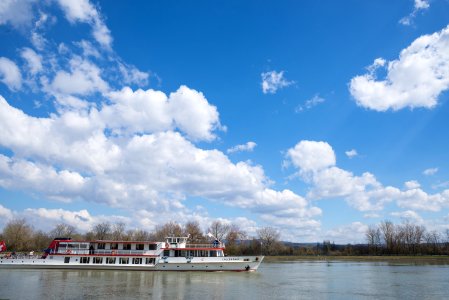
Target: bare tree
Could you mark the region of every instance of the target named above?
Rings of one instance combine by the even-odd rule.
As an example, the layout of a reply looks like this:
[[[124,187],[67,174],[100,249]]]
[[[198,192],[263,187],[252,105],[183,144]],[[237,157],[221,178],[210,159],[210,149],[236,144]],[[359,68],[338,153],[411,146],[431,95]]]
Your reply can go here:
[[[47,248],[50,244],[53,238],[51,237],[46,233],[40,230],[34,233],[32,239],[32,244],[31,244],[29,249],[27,250],[33,250],[42,251]]]
[[[64,237],[72,237],[75,233],[76,235],[76,230],[74,226],[63,223],[60,223],[56,225],[54,229],[50,231],[49,235],[51,238]]]
[[[229,228],[228,234],[226,236],[227,245],[232,245],[236,244],[236,241],[241,240],[247,238],[247,235],[245,231],[240,228],[237,224],[231,224]]]
[[[381,243],[381,234],[379,228],[373,227],[375,226],[370,226],[365,234],[369,248],[369,251],[374,254],[378,254],[379,247]]]
[[[106,240],[110,238],[111,230],[111,224],[107,222],[102,222],[104,223],[100,223],[94,226],[93,231],[95,238],[99,240]]]
[[[429,249],[431,253],[435,255],[440,254],[439,247],[440,242],[441,244],[441,236],[437,231],[433,230],[434,231],[427,232],[424,236],[424,238]]]
[[[221,241],[225,238],[228,233],[230,229],[230,225],[217,220],[215,222],[214,220],[208,229],[209,234],[210,233],[220,241]]]
[[[386,246],[388,253],[392,254],[394,247],[395,225],[390,221],[386,220],[380,223],[380,229],[384,243]]]
[[[31,226],[26,223],[25,219],[14,219],[9,222],[5,225],[3,232],[3,237],[8,248],[9,249],[17,251],[22,251],[30,249],[31,239],[33,234],[33,230]]]
[[[166,237],[173,236],[179,237],[183,235],[183,231],[181,227],[177,222],[171,221],[161,226],[157,226],[155,231],[152,235],[151,238],[156,241],[164,241]]]
[[[262,244],[262,250],[264,254],[271,255],[275,254],[275,251],[278,246],[279,242],[280,235],[279,231],[272,227],[264,227],[258,230],[257,229],[257,233],[258,237]]]
[[[199,223],[196,221],[190,221],[185,224],[184,229],[184,234],[185,236],[189,236],[189,242],[194,243],[200,243],[205,241],[205,238],[200,227]]]
[[[112,240],[120,241],[123,240],[127,240],[125,232],[125,225],[123,222],[120,222],[112,224],[111,229],[111,235],[110,235]]]
[[[140,229],[136,229],[134,230],[129,230],[127,233],[127,239],[133,241],[148,241],[152,238],[151,237],[150,233],[144,230]]]

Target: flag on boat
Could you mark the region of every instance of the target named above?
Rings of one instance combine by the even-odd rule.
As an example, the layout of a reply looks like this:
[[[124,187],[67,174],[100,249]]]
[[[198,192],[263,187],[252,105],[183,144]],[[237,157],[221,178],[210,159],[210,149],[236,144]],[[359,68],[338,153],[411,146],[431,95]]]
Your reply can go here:
[[[0,252],[6,251],[7,250],[6,245],[4,241],[0,241]]]

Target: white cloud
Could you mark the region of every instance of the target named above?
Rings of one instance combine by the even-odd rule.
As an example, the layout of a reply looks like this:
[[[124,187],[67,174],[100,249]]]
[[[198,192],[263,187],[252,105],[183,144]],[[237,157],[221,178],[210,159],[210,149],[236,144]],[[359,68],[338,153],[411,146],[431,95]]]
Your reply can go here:
[[[415,0],[414,3],[414,8],[412,12],[407,16],[403,18],[399,21],[399,23],[406,26],[411,25],[418,12],[428,9],[430,6],[429,1],[427,0]]]
[[[361,211],[369,211],[382,210],[385,204],[394,201],[400,207],[418,210],[439,211],[445,207],[449,207],[449,189],[436,194],[428,194],[421,189],[418,182],[414,181],[410,181],[406,183],[406,190],[401,190],[398,188],[390,186],[385,186],[377,180],[375,176],[367,171],[360,176],[357,176],[350,172],[337,167],[334,152],[330,145],[324,142],[306,141],[301,141],[295,147],[288,150],[286,158],[291,161],[292,164],[299,169],[299,174],[305,182],[312,185],[306,197],[311,199],[334,198],[344,198],[348,204]]]
[[[119,91],[112,92],[108,94],[111,101],[111,105],[105,105],[100,112],[102,118],[108,126],[117,132],[124,131],[130,133],[144,133],[164,131],[178,128],[193,140],[204,140],[209,141],[215,138],[214,130],[220,128],[219,115],[216,107],[210,104],[201,92],[189,88],[185,86],[181,86],[176,92],[172,93],[167,97],[163,92],[151,90],[144,91],[140,89],[134,92],[130,88],[126,87]]]
[[[324,142],[320,142],[303,140],[297,144],[294,148],[289,149],[287,154],[287,158],[290,159],[294,166],[299,168],[303,171],[316,171],[336,165],[336,159],[335,154],[332,148],[328,143]]]
[[[42,71],[42,57],[35,52],[35,51],[29,48],[24,48],[21,53],[21,55],[26,61],[31,74],[34,75]]]
[[[35,0],[2,0],[0,3],[0,25],[6,24],[10,24],[16,28],[18,28],[29,25],[32,18],[32,5]]]
[[[381,216],[380,214],[374,213],[367,213],[362,216],[365,218],[380,218]]]
[[[390,215],[392,216],[401,218],[401,219],[410,221],[416,224],[423,224],[424,222],[423,218],[417,213],[416,212],[411,210],[407,210],[407,211],[396,212],[392,212]]]
[[[436,174],[438,172],[438,168],[429,168],[423,171],[423,175],[430,176]]]
[[[109,30],[106,26],[102,20],[100,15],[94,6],[87,0],[58,0],[60,6],[62,10],[63,10],[68,21],[72,23],[79,22],[87,23],[91,25],[93,31],[93,35],[96,41],[101,45],[107,49],[110,49],[112,42],[112,37]]]
[[[434,194],[429,194],[422,190],[418,188],[404,191],[399,196],[397,201],[397,205],[402,208],[407,208],[415,210],[434,211],[439,211],[445,207],[449,207],[449,190],[445,190],[440,193]]]
[[[252,152],[257,145],[255,142],[250,141],[244,144],[237,145],[228,149],[227,148],[227,153],[232,153],[245,151]]]
[[[424,35],[415,40],[410,46],[401,51],[399,59],[388,62],[386,68],[387,74],[385,80],[377,80],[375,70],[383,65],[375,61],[368,74],[357,76],[352,79],[350,83],[350,92],[355,99],[358,105],[371,109],[379,111],[385,111],[389,109],[398,110],[407,107],[414,108],[418,107],[431,108],[436,105],[439,95],[449,88],[449,68],[447,68],[447,62],[449,59],[449,26],[438,32],[428,35]]]
[[[328,231],[324,233],[324,240],[328,240],[337,244],[344,244],[349,243],[353,244],[366,243],[365,236],[368,229],[367,225],[360,222],[352,222],[351,224],[340,226]]]
[[[345,151],[345,153],[348,158],[352,158],[358,155],[357,151],[354,149],[352,149],[348,151]]]
[[[267,72],[261,73],[262,83],[261,82],[262,88],[262,90],[264,94],[270,93],[273,94],[277,92],[277,90],[288,86],[294,83],[293,81],[288,81],[284,76],[284,71],[277,72],[275,71],[271,71]]]
[[[313,218],[321,214],[321,210],[313,206],[305,199],[289,190],[277,191],[269,188],[270,180],[266,177],[262,168],[245,162],[232,163],[226,155],[217,150],[203,150],[198,148],[178,132],[169,130],[146,134],[123,136],[105,136],[104,131],[111,128],[102,119],[102,112],[93,107],[79,111],[68,110],[56,113],[47,118],[33,118],[10,106],[5,99],[0,98],[0,145],[9,149],[14,153],[14,157],[0,156],[0,184],[5,189],[18,189],[40,194],[59,201],[68,201],[76,198],[97,203],[104,203],[109,206],[122,208],[137,207],[159,212],[185,211],[184,200],[189,197],[203,198],[223,204],[247,209],[265,219],[287,227],[299,226],[313,230],[320,224]],[[111,117],[119,118],[123,110],[119,110],[111,112]],[[135,105],[122,98],[125,112],[126,105]],[[193,97],[204,97],[194,91]],[[200,98],[200,105],[204,105],[205,98]],[[149,95],[142,91],[143,100]],[[200,121],[201,113],[194,119]]]
[[[101,70],[95,65],[87,60],[84,60],[79,57],[75,57],[70,60],[70,72],[62,71],[58,71],[49,88],[56,93],[68,94],[85,95],[97,92],[106,92],[109,88],[108,84],[101,77]]]
[[[410,180],[412,181],[408,181],[404,184],[407,190],[408,189],[415,189],[420,188],[421,185],[420,185],[418,181],[414,180]]]
[[[309,99],[302,105],[298,105],[295,109],[296,114],[305,110],[311,109],[312,107],[316,106],[325,101],[325,99],[321,97],[318,94],[316,95],[310,99]]]
[[[13,212],[9,209],[0,204],[0,221],[2,222],[6,220],[9,220],[13,218]]]
[[[175,93],[171,93],[169,97],[170,110],[176,125],[179,128],[194,140],[213,140],[216,136],[212,133],[214,129],[221,128],[219,121],[219,115],[215,106],[209,104],[207,100],[202,93],[182,85]]]
[[[120,62],[118,62],[118,66],[121,74],[122,74],[124,83],[129,84],[136,84],[139,86],[144,86],[148,84],[149,73],[143,72],[139,70],[134,66],[130,65]]]
[[[7,85],[10,90],[14,91],[20,89],[22,84],[22,79],[21,74],[19,69],[15,63],[9,59],[4,57],[0,57],[0,81]]]

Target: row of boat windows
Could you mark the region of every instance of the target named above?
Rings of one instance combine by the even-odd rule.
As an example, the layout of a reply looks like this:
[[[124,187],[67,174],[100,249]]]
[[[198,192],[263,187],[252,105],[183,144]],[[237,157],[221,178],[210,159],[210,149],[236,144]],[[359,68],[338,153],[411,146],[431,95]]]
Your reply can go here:
[[[130,264],[130,262],[135,265],[140,265],[144,263],[148,265],[155,264],[155,258],[140,258],[118,257],[120,258],[114,257],[92,257],[92,264],[103,264],[105,261],[105,264],[116,264],[118,260],[118,264]],[[79,263],[82,264],[89,264],[91,261],[91,257],[81,257]],[[64,263],[70,263],[70,261],[71,257],[65,257],[64,259]]]
[[[59,243],[59,249],[87,249],[93,246],[93,249],[108,250],[157,250],[157,244],[144,244],[118,243],[97,243],[95,248],[95,244],[83,243],[72,242],[72,243]]]
[[[185,257],[220,257],[224,256],[223,251],[211,250],[164,250],[164,256]]]

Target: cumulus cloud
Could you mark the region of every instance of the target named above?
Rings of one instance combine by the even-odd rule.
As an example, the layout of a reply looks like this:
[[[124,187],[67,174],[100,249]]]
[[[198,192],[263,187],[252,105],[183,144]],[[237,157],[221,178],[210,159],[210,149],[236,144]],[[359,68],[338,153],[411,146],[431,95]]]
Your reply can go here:
[[[298,105],[295,109],[296,114],[305,110],[311,109],[312,107],[316,106],[325,101],[325,99],[321,97],[318,94],[316,95],[310,99],[306,100],[304,104],[300,105]]]
[[[0,57],[0,81],[4,83],[9,89],[13,91],[18,90],[21,88],[22,82],[22,77],[19,69],[15,63],[9,59],[4,57]]]
[[[438,172],[438,168],[429,168],[423,171],[423,175],[430,176],[436,174]]]
[[[406,211],[397,212],[393,212],[389,215],[400,218],[404,220],[410,221],[417,224],[423,224],[424,222],[423,218],[417,213],[414,211],[410,210],[406,210]]]
[[[357,76],[351,79],[349,90],[359,106],[379,111],[394,110],[402,109],[407,107],[414,108],[420,107],[429,108],[434,107],[437,103],[439,95],[449,88],[449,69],[447,65],[449,58],[449,26],[442,30],[429,35],[424,35],[418,38],[408,47],[401,51],[399,59],[387,62],[383,59],[377,59],[369,69],[367,74]],[[385,68],[387,73],[385,79],[378,80],[375,72],[379,68]]]
[[[160,91],[150,90],[140,90],[133,91],[128,87],[123,88],[122,90],[109,93],[108,96],[112,103],[104,106],[100,112],[102,118],[108,126],[117,132],[122,131],[126,131],[129,133],[144,133],[170,130],[176,127],[193,140],[204,140],[209,141],[215,138],[214,130],[220,128],[219,115],[216,107],[210,104],[201,92],[189,88],[185,86],[181,86],[176,92],[172,93],[168,96],[164,93]]]
[[[331,230],[328,230],[324,235],[324,239],[340,244],[350,243],[353,244],[365,243],[366,238],[365,236],[368,229],[367,225],[360,222],[353,222],[346,225],[339,226]]]
[[[407,190],[408,189],[415,189],[420,188],[421,185],[420,185],[418,181],[414,180],[410,180],[412,181],[408,181],[404,184]]]
[[[300,142],[294,147],[288,150],[287,157],[290,159],[294,166],[299,168],[303,171],[318,171],[335,165],[336,161],[336,157],[334,152],[331,146],[326,142],[320,142],[304,140]]]
[[[30,21],[32,20],[32,5],[34,0],[4,0],[0,2],[0,25],[6,24],[10,24],[16,28],[20,28],[24,26],[30,25]]]
[[[354,149],[350,149],[352,150],[345,151],[345,153],[348,158],[352,158],[358,155],[357,151]]]
[[[102,20],[100,15],[94,6],[87,0],[58,0],[59,5],[64,12],[66,17],[69,22],[74,23],[78,22],[87,23],[92,26],[93,33],[92,33],[96,41],[105,48],[110,49],[112,42],[112,37],[109,30]]]
[[[97,92],[106,92],[109,88],[108,84],[101,78],[101,70],[95,65],[87,60],[82,59],[79,57],[75,57],[70,60],[70,72],[62,71],[58,71],[51,84],[50,89],[56,93],[69,94],[85,95]]]
[[[228,149],[227,148],[227,153],[233,153],[245,151],[252,152],[257,145],[255,142],[250,141],[244,144],[237,145]]]
[[[31,74],[34,75],[38,73],[43,69],[42,64],[42,57],[39,55],[33,50],[29,48],[24,48],[21,53],[21,56],[26,60],[28,68]]]
[[[0,156],[0,186],[9,189],[19,189],[41,194],[56,200],[67,201],[77,198],[120,208],[136,207],[161,212],[185,209],[183,202],[187,197],[198,197],[223,204],[247,209],[267,220],[277,217],[276,224],[288,226],[300,219],[302,226],[319,226],[319,222],[313,219],[321,214],[321,209],[312,206],[310,202],[289,190],[277,191],[270,188],[262,167],[245,162],[232,163],[225,154],[217,150],[201,150],[179,132],[168,129],[157,132],[125,136],[105,135],[106,129],[111,129],[102,111],[93,107],[79,111],[68,110],[54,114],[47,118],[34,118],[9,105],[6,100],[0,97],[0,145],[11,150],[17,157]],[[122,113],[134,105],[129,99],[121,99],[124,109],[111,111],[109,116],[119,119]],[[194,91],[191,105],[205,105],[205,97]],[[151,100],[167,104],[166,96],[150,91]],[[193,109],[191,113],[195,120],[209,120],[208,116]],[[208,137],[210,126],[204,126],[206,132],[199,134],[197,130],[191,131],[198,136]],[[189,97],[188,87],[183,87],[184,97]],[[140,96],[148,101],[147,92],[142,91]],[[129,125],[124,120],[121,124],[125,127]],[[128,90],[130,96],[134,97],[133,91]],[[191,135],[188,127],[186,135]]]
[[[399,23],[403,25],[408,26],[412,24],[414,19],[419,12],[427,9],[431,6],[430,5],[428,0],[414,0],[414,8],[412,12],[407,16],[401,19],[400,19]]]
[[[294,83],[294,81],[288,81],[284,76],[284,71],[277,72],[273,70],[268,72],[261,73],[262,82],[261,84],[263,93],[265,94],[269,93],[274,94],[280,89],[288,86]]]
[[[301,141],[294,147],[287,151],[286,158],[291,164],[297,168],[299,176],[307,183],[311,185],[307,197],[312,199],[335,198],[344,198],[348,204],[361,211],[374,211],[382,210],[385,204],[394,201],[399,207],[404,208],[432,211],[439,211],[445,207],[449,207],[449,189],[437,194],[429,194],[423,191],[417,181],[410,181],[405,184],[406,189],[402,190],[396,187],[390,186],[385,186],[380,182],[376,178],[373,174],[366,172],[359,176],[336,166],[336,161],[335,154],[332,148],[328,143],[313,141]]]

